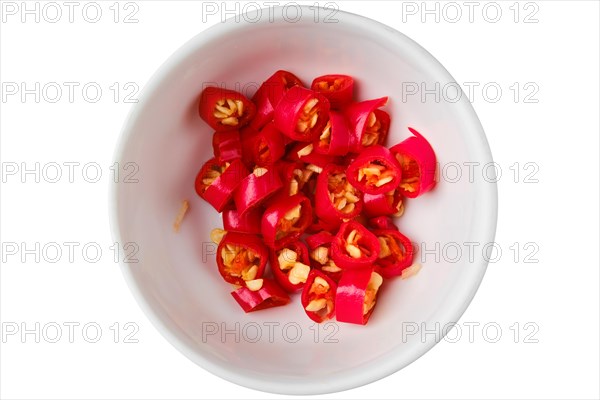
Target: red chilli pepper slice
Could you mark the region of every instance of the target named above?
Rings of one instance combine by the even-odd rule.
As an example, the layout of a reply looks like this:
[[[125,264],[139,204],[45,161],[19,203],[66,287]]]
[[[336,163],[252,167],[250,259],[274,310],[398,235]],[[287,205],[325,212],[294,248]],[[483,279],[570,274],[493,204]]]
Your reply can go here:
[[[330,101],[332,109],[341,109],[351,103],[353,98],[354,80],[351,76],[332,74],[330,75],[325,75],[315,78],[312,83],[311,89],[322,94]]]
[[[401,169],[396,159],[388,149],[380,145],[375,145],[362,151],[348,167],[347,172],[348,179],[351,184],[362,192],[375,195],[389,192],[395,189],[401,183]]]
[[[238,212],[242,216],[250,209],[259,205],[284,186],[276,169],[270,168],[259,167],[245,177],[240,183],[238,187],[233,194],[233,198]]]
[[[312,222],[312,206],[308,198],[300,194],[290,196],[284,194],[273,199],[263,215],[261,223],[261,231],[266,245],[272,248],[279,249],[291,242],[297,240]]]
[[[360,152],[363,148],[378,144],[383,144],[387,136],[389,130],[390,120],[389,114],[379,109],[387,103],[388,99],[387,97],[377,99],[364,101],[350,104],[344,112],[348,121],[350,133],[350,151],[355,152]]]
[[[290,72],[285,70],[278,70],[263,83],[260,87],[264,87],[267,94],[267,98],[274,109],[275,109],[288,91],[295,86],[303,87],[304,86],[301,80],[297,76]]]
[[[372,232],[378,238],[380,245],[380,251],[376,265],[376,271],[385,278],[389,278],[401,275],[403,270],[409,267],[413,263],[414,249],[410,240],[400,232],[392,229],[393,230],[379,230]]]
[[[315,322],[320,323],[330,319],[335,315],[335,305],[337,286],[333,280],[321,272],[316,270],[312,270],[309,275],[302,292],[301,301],[303,307],[308,317]]]
[[[365,269],[344,271],[338,285],[336,296],[336,317],[339,322],[344,322],[362,325],[367,323],[375,307],[377,294],[383,282],[382,276],[375,272],[373,268],[367,268]]]
[[[219,271],[224,280],[232,284],[243,285],[245,281],[250,281],[256,279],[261,278],[264,272],[269,256],[268,250],[258,236],[254,235],[235,232],[227,232],[219,243],[217,250],[217,263]]]
[[[436,158],[434,150],[426,139],[418,132],[412,128],[408,128],[413,136],[390,148],[391,152],[394,154],[402,169],[402,179],[399,185],[403,195],[410,198],[414,198],[433,189],[435,185],[435,178]]]
[[[380,250],[380,245],[376,236],[365,228],[363,225],[355,221],[349,221],[342,224],[331,245],[331,255],[337,266],[343,269],[355,269],[370,267],[378,257]]]
[[[237,158],[242,158],[242,146],[239,131],[235,130],[233,131],[215,132],[213,136],[213,151],[216,158],[222,162],[227,161],[231,161]]]
[[[348,154],[350,142],[350,135],[347,123],[344,114],[334,111],[330,111],[328,120],[323,129],[315,140],[314,145],[314,151],[319,154],[335,155],[342,156]]]
[[[230,201],[234,191],[248,172],[246,168],[240,159],[236,159],[230,162],[219,163],[214,157],[203,165],[196,178],[195,183],[195,188],[198,195],[214,207],[217,212],[221,212]]]
[[[351,185],[346,176],[346,167],[332,164],[328,164],[318,176],[315,197],[315,212],[320,219],[331,224],[341,224],[342,220],[350,220],[360,213],[363,207],[363,202],[361,198],[361,192]]]
[[[252,100],[256,107],[256,114],[250,124],[251,127],[258,130],[260,129],[269,122],[272,121],[273,117],[274,108],[269,99],[268,98],[268,87],[263,83],[252,98]]]
[[[364,214],[370,218],[380,216],[391,215],[399,218],[404,213],[404,206],[403,197],[399,189],[396,189],[386,193],[374,195],[365,193],[363,196],[364,208]]]
[[[280,160],[276,163],[274,168],[279,171],[281,179],[285,186],[282,191],[282,193],[286,193],[291,196],[299,193],[304,185],[303,174],[303,164],[298,162],[292,162]]]
[[[274,282],[268,279],[255,279],[257,280],[247,281],[245,286],[239,288],[233,292],[231,294],[236,301],[246,313],[286,305],[290,302],[290,296],[284,291]]]
[[[240,139],[242,150],[242,160],[247,167],[251,169],[255,166],[253,149],[254,149],[259,135],[259,131],[250,126],[246,126],[240,130]]]
[[[253,118],[256,112],[256,108],[254,104],[241,93],[231,90],[215,87],[206,87],[200,95],[199,114],[202,119],[217,132],[233,130],[239,129],[249,123]]]
[[[274,122],[276,127],[285,135],[293,140],[304,142],[311,142],[323,129],[327,121],[329,113],[329,101],[320,94],[305,88],[298,86],[294,86],[287,91],[275,109],[274,114]]]
[[[369,226],[375,229],[380,230],[384,229],[387,230],[398,230],[398,229],[394,223],[392,218],[389,216],[380,216],[369,219],[368,222]]]
[[[273,123],[269,123],[262,128],[262,129],[254,139],[252,145],[252,149],[253,161],[260,166],[266,166],[271,165],[285,154],[285,146],[282,135],[275,127]]]
[[[226,231],[256,234],[261,234],[260,226],[262,215],[262,210],[259,208],[254,208],[249,210],[242,216],[234,207],[230,206],[222,211],[223,229]]]
[[[341,276],[342,270],[341,268],[337,266],[331,257],[330,247],[334,237],[332,234],[326,231],[323,231],[308,237],[306,240],[311,253],[309,253],[312,267],[318,269],[328,276],[333,280],[337,282]]]
[[[308,250],[305,244],[299,241],[294,241],[286,245],[281,249],[271,251],[271,265],[274,277],[281,287],[290,292],[296,292],[301,290],[306,282],[311,269],[308,254]]]

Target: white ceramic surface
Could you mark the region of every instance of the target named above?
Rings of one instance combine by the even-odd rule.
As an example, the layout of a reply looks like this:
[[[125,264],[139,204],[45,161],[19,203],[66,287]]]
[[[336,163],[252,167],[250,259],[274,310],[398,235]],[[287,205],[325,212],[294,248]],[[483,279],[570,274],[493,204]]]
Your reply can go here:
[[[154,75],[125,124],[115,159],[123,165],[131,161],[139,165],[138,183],[119,183],[112,188],[111,221],[115,238],[120,243],[135,242],[139,245],[138,263],[122,264],[124,276],[141,307],[159,330],[178,350],[207,370],[240,385],[271,392],[294,394],[316,394],[343,390],[369,383],[395,372],[421,356],[436,343],[435,335],[402,335],[406,327],[442,325],[458,320],[472,299],[488,266],[480,251],[476,251],[474,263],[465,258],[456,263],[427,258],[420,273],[410,280],[391,280],[381,294],[377,307],[367,327],[340,324],[317,327],[304,315],[296,295],[289,306],[245,315],[230,295],[231,287],[219,277],[208,232],[221,224],[220,216],[194,194],[193,180],[201,164],[211,156],[211,130],[197,117],[197,98],[204,84],[212,82],[253,92],[258,84],[277,69],[289,69],[309,84],[313,77],[327,73],[344,73],[356,77],[358,99],[391,96],[387,109],[393,119],[389,141],[391,145],[408,136],[407,125],[418,129],[431,141],[440,163],[491,162],[491,154],[479,120],[465,96],[458,102],[421,102],[419,95],[402,102],[402,82],[424,82],[429,87],[455,81],[436,59],[407,37],[384,25],[356,15],[338,12],[337,23],[315,23],[313,11],[304,8],[302,20],[294,23],[285,22],[276,9],[274,22],[265,18],[257,23],[228,21],[203,32],[181,47]],[[450,243],[478,242],[482,244],[493,241],[497,217],[497,185],[480,181],[471,184],[464,178],[457,183],[441,182],[434,191],[408,204],[398,226],[414,241],[430,249]],[[191,208],[178,235],[170,228],[183,199],[191,200]],[[239,340],[234,333],[221,336],[223,327],[238,333]],[[257,332],[262,335],[254,344]]]

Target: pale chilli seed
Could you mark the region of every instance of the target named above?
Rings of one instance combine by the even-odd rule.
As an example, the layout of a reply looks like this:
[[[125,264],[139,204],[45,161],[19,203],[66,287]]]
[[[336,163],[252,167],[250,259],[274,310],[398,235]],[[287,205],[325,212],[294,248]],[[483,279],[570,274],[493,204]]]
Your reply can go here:
[[[260,177],[266,174],[269,171],[265,168],[259,167],[254,169],[253,173],[256,177]]]
[[[253,280],[249,280],[245,282],[248,289],[252,291],[257,291],[261,289],[263,285],[264,282],[263,279],[257,279]]]
[[[211,241],[216,244],[219,244],[220,242],[227,232],[227,231],[224,230],[219,228],[214,228],[216,229],[211,230],[210,235]]]
[[[346,246],[346,250],[351,257],[357,259],[361,257],[363,255],[362,254],[359,248],[356,246],[352,244],[347,244]]]
[[[321,298],[321,299],[312,300],[309,304],[305,307],[306,311],[313,312],[317,312],[326,307],[327,303],[326,299]]]

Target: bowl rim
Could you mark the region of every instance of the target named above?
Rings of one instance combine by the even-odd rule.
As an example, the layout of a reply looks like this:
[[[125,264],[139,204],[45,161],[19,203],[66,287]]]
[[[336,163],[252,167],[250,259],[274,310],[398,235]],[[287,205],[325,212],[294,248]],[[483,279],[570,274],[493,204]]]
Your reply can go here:
[[[303,380],[282,382],[248,376],[231,368],[225,368],[200,355],[192,346],[191,340],[184,335],[171,329],[168,323],[168,317],[152,306],[144,295],[140,285],[133,275],[132,266],[120,260],[121,272],[134,298],[152,324],[170,344],[189,359],[209,372],[228,381],[251,389],[278,394],[295,395],[309,395],[324,394],[348,390],[368,384],[393,374],[418,359],[444,338],[445,334],[439,335],[428,335],[401,358],[394,357],[394,351],[381,357],[375,368],[352,368],[343,378],[316,382]],[[131,107],[120,132],[112,161],[122,163],[130,133],[148,101],[157,91],[176,66],[191,54],[222,35],[241,29],[248,24],[242,14],[229,18],[205,29],[187,41],[165,60],[149,79],[141,92],[137,103]],[[411,53],[420,64],[424,63],[450,81],[455,82],[451,75],[437,59],[416,42],[394,28],[367,17],[338,9],[336,16],[339,22],[349,24],[380,33],[393,36],[390,41]],[[460,296],[453,296],[442,310],[436,310],[433,320],[457,322],[468,308],[484,277],[488,264],[487,260],[479,260],[478,265],[472,265],[474,272],[468,275],[468,279],[460,283]],[[475,212],[481,222],[474,226],[472,235],[486,239],[486,243],[494,241],[497,226],[498,204],[496,179],[489,179],[495,182],[484,185],[487,190],[479,190],[476,194],[479,206]],[[455,105],[462,118],[469,121],[473,132],[478,132],[472,139],[477,141],[473,147],[475,152],[491,163],[493,160],[491,150],[481,123],[472,105],[463,94]],[[122,243],[119,219],[119,182],[111,182],[109,189],[109,220],[111,233],[115,242]],[[282,23],[282,13],[273,13],[275,18],[252,23],[253,26]],[[314,6],[299,6],[302,10],[301,20],[305,20],[309,10],[314,13]],[[285,8],[277,5],[273,10]]]

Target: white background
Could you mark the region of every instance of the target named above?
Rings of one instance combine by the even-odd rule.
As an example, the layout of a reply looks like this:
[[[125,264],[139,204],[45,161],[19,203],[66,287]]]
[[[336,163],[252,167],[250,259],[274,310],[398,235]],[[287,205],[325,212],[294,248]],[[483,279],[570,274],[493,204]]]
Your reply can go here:
[[[142,88],[156,68],[186,40],[222,19],[219,14],[205,18],[200,2],[137,1],[126,9],[122,2],[117,24],[112,1],[99,3],[103,13],[97,24],[82,18],[83,1],[74,12],[72,24],[65,4],[57,3],[63,14],[59,23],[49,23],[56,13],[48,7],[37,23],[34,15],[4,13],[7,1],[2,6],[0,70],[3,87],[1,110],[1,154],[3,177],[1,196],[1,233],[3,245],[1,276],[1,315],[2,325],[0,389],[1,398],[258,398],[279,397],[242,388],[209,374],[182,356],[154,329],[134,301],[115,262],[108,222],[108,183],[113,178],[112,155],[122,123],[132,105],[124,100],[135,84]],[[499,219],[496,242],[503,252],[498,262],[491,264],[476,297],[460,322],[464,331],[456,344],[443,341],[420,359],[398,373],[370,385],[327,397],[340,398],[599,398],[599,260],[598,255],[599,5],[596,1],[575,2],[541,1],[534,3],[497,2],[503,15],[494,23],[496,5],[483,14],[484,2],[475,7],[471,23],[465,3],[438,3],[439,22],[434,14],[424,14],[422,2],[337,2],[340,8],[376,19],[403,32],[429,50],[461,84],[477,82],[472,101],[486,131],[494,157],[503,172],[499,184]],[[57,82],[63,89],[62,98],[54,104],[51,84],[36,103],[35,95],[6,95],[13,85]],[[78,242],[72,261],[66,251],[55,264],[52,243]],[[81,88],[90,81],[102,87],[102,97],[94,104],[83,97]],[[76,162],[72,184],[63,164],[60,182],[50,183],[56,172],[51,163]],[[33,249],[37,241],[48,250],[36,263],[35,254],[24,255],[22,244]],[[21,176],[22,165],[32,169],[38,161],[46,170],[37,183],[35,174]],[[85,340],[95,336],[93,327],[83,336],[82,326],[93,322],[103,330],[97,344]],[[98,163],[103,174],[97,183],[90,183],[96,169],[81,170],[85,163]],[[40,323],[39,344],[34,334],[21,336],[21,328],[33,328]],[[494,344],[495,330],[481,331],[485,323],[495,323],[502,335]],[[492,87],[485,96],[481,89],[486,85],[503,89],[498,101]],[[78,323],[70,344],[66,322]],[[54,322],[63,328],[58,343],[49,343],[55,337]],[[76,82],[73,103],[64,82]],[[470,341],[465,323],[479,323]],[[99,262],[90,262],[96,246],[103,250]],[[122,23],[125,16],[134,11],[138,23]],[[452,24],[456,6],[463,14],[460,20]],[[86,243],[90,243],[86,261],[81,250]],[[19,173],[6,176],[17,165]],[[115,83],[121,89],[115,101]],[[128,341],[124,337],[140,327]]]

